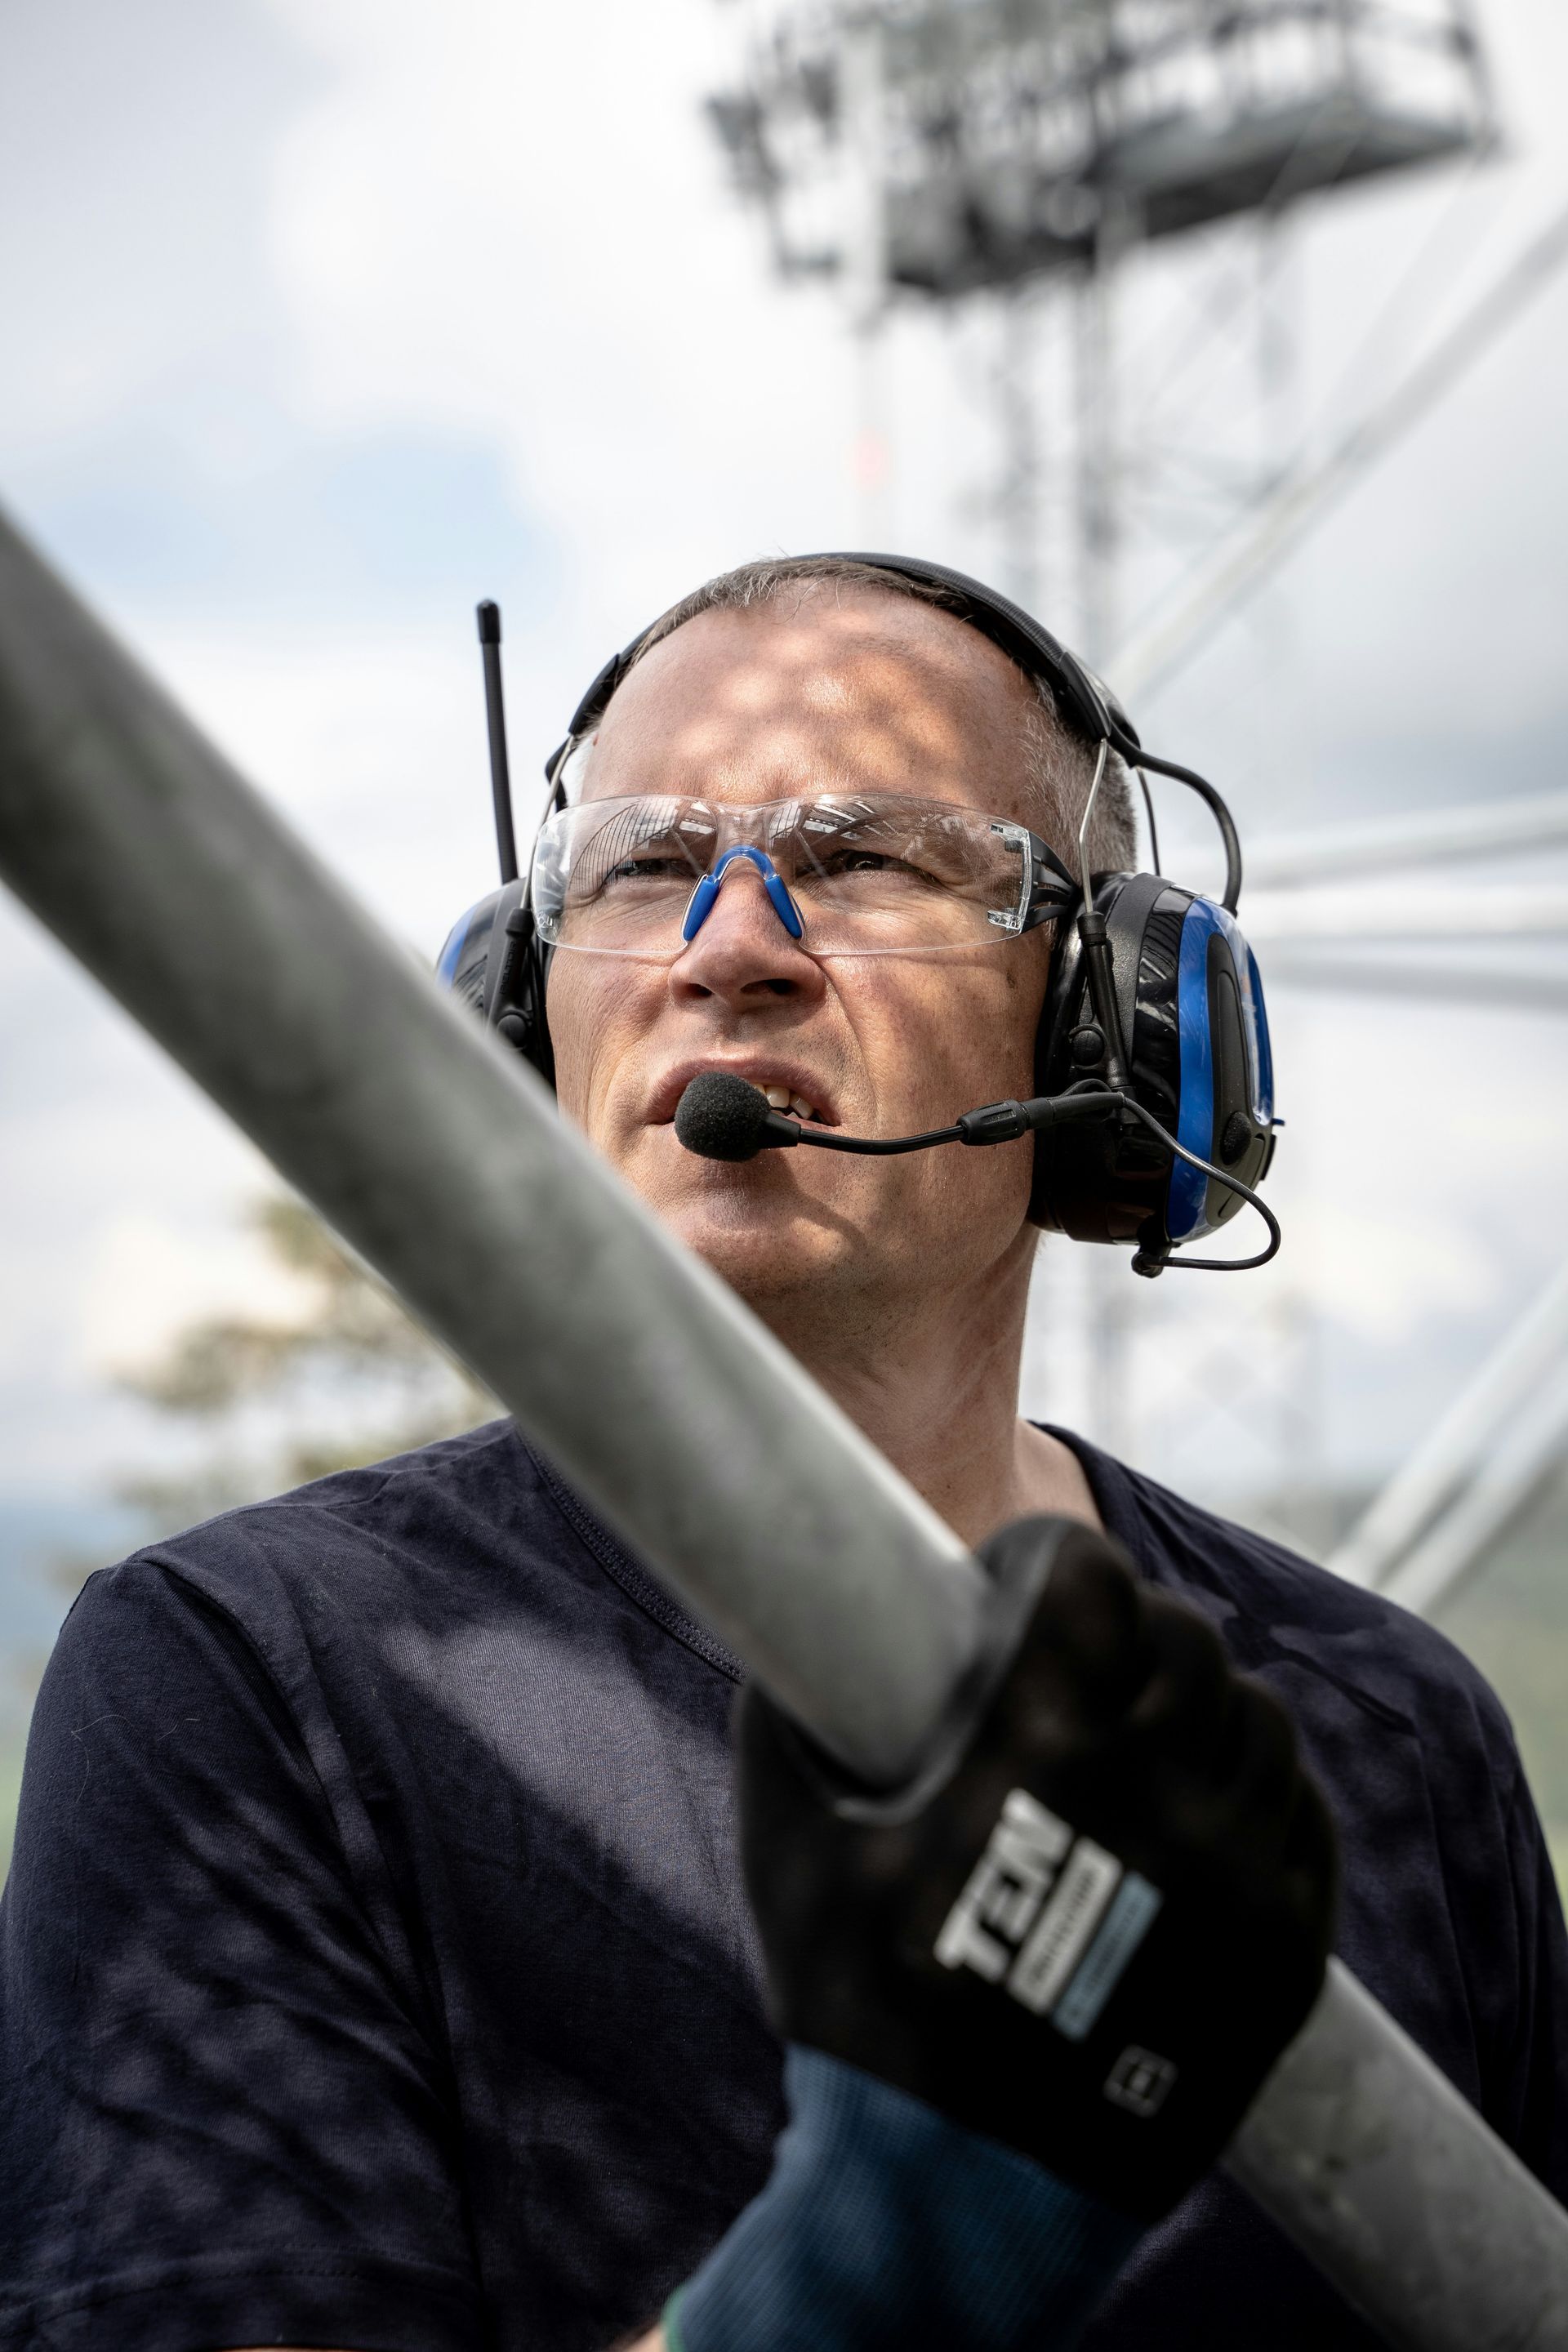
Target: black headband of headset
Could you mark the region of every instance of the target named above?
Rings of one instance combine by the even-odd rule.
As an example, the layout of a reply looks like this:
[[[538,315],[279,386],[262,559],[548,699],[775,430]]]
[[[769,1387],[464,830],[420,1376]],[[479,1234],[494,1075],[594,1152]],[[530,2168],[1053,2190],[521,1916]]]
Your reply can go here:
[[[836,552],[836,560],[856,563],[942,589],[946,609],[986,636],[1026,674],[1049,683],[1066,717],[1091,743],[1105,742],[1133,767],[1151,769],[1186,783],[1203,798],[1215,819],[1226,850],[1226,876],[1223,904],[1235,912],[1243,875],[1239,843],[1229,811],[1215,789],[1196,772],[1145,752],[1127,716],[1107,688],[1041,625],[1005,596],[957,570],[923,559],[869,552]],[[567,737],[546,763],[546,777],[556,782],[563,755],[595,725],[634,662],[647,636],[647,629],[603,666],[574,713]]]

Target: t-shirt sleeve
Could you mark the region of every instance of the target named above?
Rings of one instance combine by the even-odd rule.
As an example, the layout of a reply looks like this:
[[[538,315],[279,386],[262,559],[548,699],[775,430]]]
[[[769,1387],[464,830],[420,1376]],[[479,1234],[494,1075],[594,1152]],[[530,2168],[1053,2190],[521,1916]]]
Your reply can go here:
[[[34,1714],[11,1878],[0,1911],[0,2347],[169,2352],[274,2342],[391,2352],[467,2352],[483,2333],[437,2034],[380,1943],[342,1850],[319,1777],[279,1693],[229,1616],[154,1562],[136,1561],[92,1579],[61,1634]]]

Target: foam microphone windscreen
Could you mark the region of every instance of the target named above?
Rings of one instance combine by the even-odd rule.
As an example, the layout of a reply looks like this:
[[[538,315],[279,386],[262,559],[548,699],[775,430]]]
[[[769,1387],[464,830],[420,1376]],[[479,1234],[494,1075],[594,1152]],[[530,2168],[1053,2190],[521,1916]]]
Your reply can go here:
[[[713,1070],[701,1073],[685,1089],[674,1116],[676,1138],[689,1151],[716,1160],[744,1161],[755,1156],[763,1147],[771,1110],[765,1096],[759,1089],[734,1074]]]

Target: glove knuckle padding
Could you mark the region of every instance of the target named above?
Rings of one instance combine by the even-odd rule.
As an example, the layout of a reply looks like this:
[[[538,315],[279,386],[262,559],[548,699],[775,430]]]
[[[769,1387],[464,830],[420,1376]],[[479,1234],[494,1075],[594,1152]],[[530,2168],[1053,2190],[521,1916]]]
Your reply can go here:
[[[1005,1530],[981,1556],[1016,1564],[1028,1546],[1050,1550],[1049,1574],[1017,1648],[944,1781],[915,1809],[837,1787],[795,1727],[754,1688],[742,1696],[738,1727],[743,1858],[779,2031],[875,2074],[1140,2217],[1161,2213],[1215,2159],[1321,1986],[1332,1924],[1335,1839],[1323,1801],[1301,1767],[1289,1719],[1268,1693],[1234,1672],[1214,1631],[1184,1606],[1140,1585],[1119,1549],[1086,1528],[1036,1519]]]

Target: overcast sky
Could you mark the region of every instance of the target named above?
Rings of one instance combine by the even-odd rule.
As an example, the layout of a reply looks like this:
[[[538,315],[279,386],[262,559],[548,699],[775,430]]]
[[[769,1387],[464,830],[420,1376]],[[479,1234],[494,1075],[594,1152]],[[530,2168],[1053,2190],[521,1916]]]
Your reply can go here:
[[[523,789],[605,653],[705,573],[759,551],[854,542],[863,517],[851,475],[855,372],[831,298],[771,284],[754,225],[730,203],[699,110],[721,67],[729,12],[709,0],[579,0],[570,10],[492,0],[0,0],[0,498],[397,933],[427,954],[492,873],[472,604],[488,593],[504,604],[516,770]],[[1235,628],[1141,716],[1146,740],[1215,773],[1255,835],[1326,817],[1561,785],[1568,731],[1568,470],[1563,462],[1566,278],[1319,533],[1269,604],[1274,639]],[[1287,1132],[1276,1189],[1292,1255],[1248,1299],[1130,1284],[1169,1399],[1152,1456],[1181,1475],[1183,1383],[1246,1382],[1251,1350],[1310,1331],[1323,1381],[1326,1467],[1361,1476],[1392,1462],[1561,1254],[1566,1022],[1441,1007],[1395,1009],[1279,991],[1275,1009]],[[237,1217],[262,1174],[251,1154],[10,901],[0,907],[0,1496],[85,1495],[164,1442],[108,1381],[194,1312],[269,1296]],[[1558,0],[1484,0],[1510,152],[1486,173],[1342,202],[1302,233],[1292,266],[1306,420],[1347,416],[1401,371],[1568,194],[1557,128],[1568,70],[1568,22]],[[996,563],[982,323],[948,335],[921,318],[894,333],[889,537],[982,570]],[[1081,1405],[1071,1363],[1039,1333],[1030,1378],[1057,1411]],[[1170,317],[1170,284],[1136,295],[1130,336]],[[1414,265],[1415,298],[1365,350]]]

